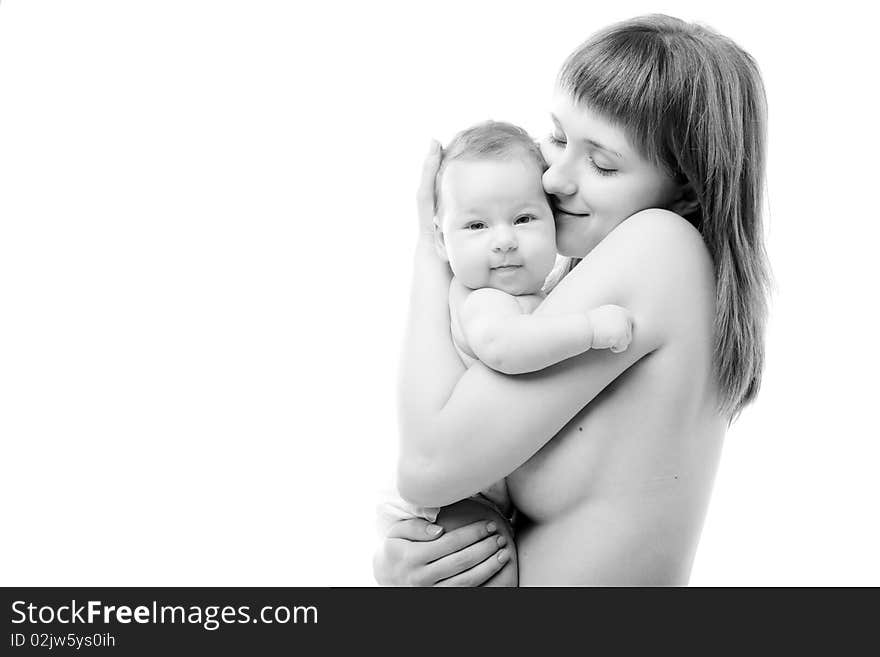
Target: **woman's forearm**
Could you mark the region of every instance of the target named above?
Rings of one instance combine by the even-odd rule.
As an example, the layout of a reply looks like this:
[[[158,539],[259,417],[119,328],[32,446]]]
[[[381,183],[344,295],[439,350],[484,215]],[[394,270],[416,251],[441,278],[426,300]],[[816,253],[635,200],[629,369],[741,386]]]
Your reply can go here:
[[[433,423],[451,395],[465,368],[454,348],[451,336],[448,298],[451,275],[448,265],[438,257],[428,235],[420,235],[416,250],[408,322],[404,345],[399,394],[402,451],[406,453]],[[422,440],[418,448],[426,448],[429,444]]]

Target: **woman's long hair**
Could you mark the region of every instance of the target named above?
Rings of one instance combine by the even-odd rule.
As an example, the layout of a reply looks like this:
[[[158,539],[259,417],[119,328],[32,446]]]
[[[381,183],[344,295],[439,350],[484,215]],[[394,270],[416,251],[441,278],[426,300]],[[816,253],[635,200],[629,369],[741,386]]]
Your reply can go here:
[[[769,274],[761,221],[765,163],[766,100],[759,71],[752,57],[727,38],[707,28],[662,15],[650,15],[615,24],[592,37],[567,59],[559,75],[559,86],[570,93],[576,103],[583,104],[621,126],[639,152],[686,184],[691,203],[679,212],[700,231],[713,259],[716,288],[714,360],[719,384],[721,411],[732,421],[759,391],[764,361],[764,342]]]

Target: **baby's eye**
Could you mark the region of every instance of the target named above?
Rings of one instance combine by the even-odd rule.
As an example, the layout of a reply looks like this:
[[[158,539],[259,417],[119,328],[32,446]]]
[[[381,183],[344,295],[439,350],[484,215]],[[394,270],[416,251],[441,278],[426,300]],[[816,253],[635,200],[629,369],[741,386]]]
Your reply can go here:
[[[470,222],[466,227],[467,229],[472,230],[480,230],[486,227],[486,224],[483,222]]]
[[[530,215],[523,215],[518,217],[515,221],[515,225],[522,224],[526,224],[534,220],[534,217]]]

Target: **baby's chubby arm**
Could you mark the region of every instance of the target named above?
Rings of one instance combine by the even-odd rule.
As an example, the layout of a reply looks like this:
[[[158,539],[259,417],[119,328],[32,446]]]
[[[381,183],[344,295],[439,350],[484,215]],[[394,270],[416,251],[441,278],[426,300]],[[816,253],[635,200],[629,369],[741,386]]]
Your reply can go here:
[[[470,293],[461,307],[461,327],[470,348],[483,363],[494,370],[507,374],[519,374],[537,371],[593,348],[609,348],[616,352],[624,351],[630,343],[632,334],[629,313],[622,307],[610,305],[601,306],[584,313],[575,313],[560,315],[525,315],[515,297],[497,289],[483,288]]]

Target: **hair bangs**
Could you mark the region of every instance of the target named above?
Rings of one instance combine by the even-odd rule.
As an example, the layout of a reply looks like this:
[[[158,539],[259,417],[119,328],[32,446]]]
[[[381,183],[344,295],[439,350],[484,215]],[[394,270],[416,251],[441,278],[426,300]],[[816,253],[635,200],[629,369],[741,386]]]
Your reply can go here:
[[[669,146],[663,142],[663,136],[667,133],[668,111],[675,98],[671,96],[666,63],[666,47],[646,30],[623,38],[612,29],[600,34],[577,49],[565,62],[558,77],[558,86],[570,94],[575,104],[587,106],[624,130],[635,148],[652,163],[669,169]]]

